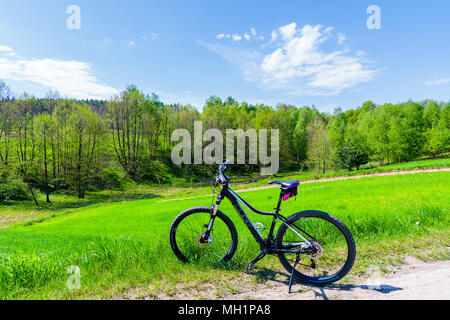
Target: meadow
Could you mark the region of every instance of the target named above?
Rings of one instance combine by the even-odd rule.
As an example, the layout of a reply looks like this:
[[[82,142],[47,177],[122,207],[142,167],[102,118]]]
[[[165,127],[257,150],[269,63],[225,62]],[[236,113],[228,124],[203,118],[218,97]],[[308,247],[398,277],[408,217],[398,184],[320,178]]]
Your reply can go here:
[[[219,265],[188,265],[180,263],[173,254],[168,243],[168,232],[172,221],[178,213],[187,208],[200,205],[211,205],[212,196],[201,196],[208,189],[190,191],[200,197],[176,202],[173,198],[186,197],[186,193],[158,195],[145,199],[94,204],[84,208],[72,209],[70,213],[27,225],[17,224],[0,231],[0,297],[4,299],[17,298],[49,298],[53,299],[70,298],[109,298],[120,297],[137,288],[141,296],[150,297],[171,296],[178,291],[212,289],[219,298],[224,289],[231,292],[240,290],[232,281],[241,278],[247,264],[258,254],[258,249],[250,234],[227,201],[220,207],[235,223],[240,237],[237,254],[230,263]],[[430,257],[448,259],[449,234],[450,172],[424,173],[406,175],[367,177],[355,180],[324,182],[300,186],[298,199],[284,202],[281,213],[286,216],[302,210],[313,209],[329,212],[339,218],[349,227],[357,243],[358,255],[355,266],[347,282],[364,273],[369,265],[378,264],[384,267],[400,262],[406,254]],[[264,189],[240,193],[244,198],[261,210],[272,211],[278,196],[278,189]],[[271,270],[283,271],[275,257],[260,262],[253,281],[264,281]],[[69,275],[66,270],[72,264],[80,267],[82,280],[80,290],[69,290],[66,285]],[[252,222],[261,222],[269,226],[268,218],[249,213]]]
[[[142,185],[130,183],[125,188],[88,192],[83,200],[73,194],[60,192],[52,194],[52,204],[45,203],[45,194],[41,193],[36,194],[40,204],[38,208],[33,201],[11,201],[4,203],[0,203],[0,228],[4,228],[19,224],[26,225],[63,215],[69,214],[77,209],[105,203],[110,203],[158,197],[181,198],[188,198],[202,195],[211,194],[211,185],[192,184],[185,182],[181,184],[164,184]],[[309,171],[287,172],[278,173],[275,177],[265,177],[258,174],[252,175],[242,175],[236,178],[231,171],[233,179],[233,186],[235,190],[266,186],[268,181],[274,179],[284,180],[297,179],[301,181],[316,180],[345,176],[365,175],[402,170],[406,171],[420,169],[450,167],[450,158],[439,158],[437,159],[420,159],[415,161],[379,166],[375,163],[367,164],[359,170],[350,171],[346,170],[333,171],[322,174]]]

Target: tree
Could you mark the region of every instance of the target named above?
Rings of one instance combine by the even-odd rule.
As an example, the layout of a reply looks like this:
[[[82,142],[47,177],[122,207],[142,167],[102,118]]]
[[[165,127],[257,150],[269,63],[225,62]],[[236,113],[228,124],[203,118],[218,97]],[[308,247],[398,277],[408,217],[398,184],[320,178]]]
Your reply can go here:
[[[391,123],[389,110],[392,108],[392,104],[386,104],[376,108],[374,111],[369,111],[365,112],[360,115],[361,123],[360,129],[363,131],[367,139],[371,154],[375,159],[379,160],[380,164],[389,163],[390,153],[390,141],[388,133],[389,133]]]
[[[308,154],[309,158],[312,162],[319,172],[325,173],[327,169],[327,166],[331,158],[331,145],[326,126],[325,122],[319,117],[315,117],[312,121],[308,127]]]
[[[423,108],[420,104],[409,101],[409,102],[393,106],[389,110],[389,129],[388,133],[389,145],[389,156],[394,162],[405,161],[409,161],[420,155],[423,149],[424,140],[423,137]]]
[[[36,102],[35,98],[30,97],[25,94],[22,97],[15,101],[14,108],[14,116],[16,125],[17,141],[18,141],[16,149],[17,154],[18,170],[22,179],[27,185],[34,202],[38,207],[39,205],[33,189],[36,184],[36,180],[37,176],[34,170],[34,162],[36,153],[35,152],[36,148],[34,130],[34,123],[33,119]]]
[[[10,101],[12,98],[13,94],[10,88],[0,79],[0,102],[3,101]]]
[[[334,147],[338,150],[342,148],[344,146],[347,132],[347,119],[345,114],[341,113],[335,115],[330,123],[328,127],[329,129],[330,140]]]
[[[345,141],[347,134],[347,121],[346,114],[340,112],[340,109],[337,109],[330,122],[328,126],[330,141],[333,148],[332,153],[333,162],[338,162],[338,157],[337,153],[344,147]]]
[[[75,185],[78,197],[84,198],[90,180],[101,170],[102,160],[98,151],[98,147],[102,143],[105,131],[104,124],[98,114],[92,113],[88,106],[76,104],[69,118],[70,127],[69,128],[71,145],[71,149],[73,153],[72,158],[74,162],[72,180]]]
[[[50,197],[50,193],[52,190],[52,186],[50,182],[49,170],[50,164],[50,157],[51,153],[50,142],[53,138],[55,129],[55,124],[51,116],[47,113],[42,113],[36,117],[35,124],[35,128],[37,144],[38,154],[37,173],[43,172],[41,176],[40,174],[36,180],[42,180],[42,183],[38,183],[43,186],[44,191],[46,195],[46,202],[51,204]]]
[[[143,141],[144,118],[146,110],[144,108],[145,96],[135,86],[131,85],[124,92],[109,103],[108,112],[109,123],[111,131],[112,145],[118,161],[125,171],[134,179],[138,180],[139,163],[144,154]]]
[[[423,110],[423,120],[425,129],[430,129],[434,126],[436,126],[439,121],[441,112],[441,109],[437,102],[432,100],[428,102]]]
[[[424,148],[426,152],[430,154],[433,158],[442,153],[446,152],[450,150],[450,104],[448,104],[443,108],[442,112],[438,112],[433,106],[432,112],[427,112],[427,115],[432,114],[432,116],[426,116],[426,119],[430,122],[427,124],[432,125],[424,133],[425,140],[425,144]]]
[[[369,156],[363,152],[357,147],[353,145],[349,142],[346,142],[343,146],[337,153],[337,163],[340,168],[344,168],[350,171],[355,167],[359,170],[360,166],[369,162]]]
[[[13,125],[14,118],[13,117],[13,110],[11,102],[0,102],[0,160],[3,164],[8,165],[10,145],[10,137]]]
[[[298,118],[293,131],[293,138],[294,154],[297,162],[304,162],[308,157],[308,135],[307,128],[313,116],[313,111],[308,107],[303,107],[298,110]]]

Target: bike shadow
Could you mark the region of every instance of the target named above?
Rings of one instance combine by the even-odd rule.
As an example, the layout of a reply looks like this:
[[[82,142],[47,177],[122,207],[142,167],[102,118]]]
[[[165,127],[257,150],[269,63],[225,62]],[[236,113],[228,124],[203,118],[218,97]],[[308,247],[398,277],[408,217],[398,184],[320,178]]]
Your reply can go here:
[[[387,284],[381,284],[373,285],[369,284],[365,285],[348,283],[344,284],[335,284],[324,286],[309,285],[300,283],[294,279],[293,281],[293,285],[300,284],[305,287],[314,292],[316,298],[321,298],[325,300],[329,300],[328,293],[337,292],[345,292],[349,293],[353,291],[360,290],[374,291],[385,294],[388,294],[395,291],[400,291],[404,288],[394,286]],[[260,268],[247,272],[247,273],[256,277],[259,282],[266,282],[268,281],[277,282],[281,284],[289,285],[289,281],[290,275],[286,273],[265,268]],[[293,290],[291,294],[296,294],[299,290]]]
[[[378,285],[366,285],[344,284],[335,284],[323,287],[315,286],[310,286],[316,297],[317,298],[322,298],[325,300],[329,300],[328,296],[326,291],[331,292],[335,291],[336,292],[347,292],[349,293],[353,291],[360,290],[374,291],[385,294],[388,294],[395,291],[399,291],[403,290],[403,288],[390,285],[386,284]]]

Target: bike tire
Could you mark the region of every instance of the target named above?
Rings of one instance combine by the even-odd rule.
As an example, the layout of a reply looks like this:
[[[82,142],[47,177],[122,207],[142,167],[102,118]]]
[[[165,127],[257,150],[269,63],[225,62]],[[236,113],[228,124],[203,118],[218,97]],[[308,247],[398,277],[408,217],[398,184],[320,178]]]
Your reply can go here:
[[[309,217],[322,219],[331,223],[341,232],[344,237],[347,244],[347,257],[345,263],[339,271],[332,276],[321,278],[314,278],[301,273],[294,269],[294,275],[300,283],[322,286],[328,285],[337,281],[346,276],[353,266],[356,256],[356,245],[350,230],[337,218],[325,212],[309,210],[297,213],[291,216],[287,219],[286,223],[290,225],[301,219],[307,218]],[[276,248],[282,248],[284,235],[288,229],[287,225],[283,223],[278,230],[275,243]],[[281,253],[277,255],[284,268],[291,274],[293,267],[286,258],[285,253]]]
[[[203,206],[201,207],[195,207],[187,209],[179,214],[175,219],[172,224],[170,228],[170,244],[173,251],[179,260],[186,263],[191,262],[186,256],[180,249],[177,243],[177,237],[176,235],[178,227],[183,220],[192,215],[198,213],[211,213],[212,208]],[[238,235],[235,227],[233,223],[230,218],[220,211],[217,211],[216,218],[221,220],[227,227],[230,233],[231,239],[231,245],[229,251],[218,261],[227,261],[231,260],[235,253],[237,249],[238,241]]]

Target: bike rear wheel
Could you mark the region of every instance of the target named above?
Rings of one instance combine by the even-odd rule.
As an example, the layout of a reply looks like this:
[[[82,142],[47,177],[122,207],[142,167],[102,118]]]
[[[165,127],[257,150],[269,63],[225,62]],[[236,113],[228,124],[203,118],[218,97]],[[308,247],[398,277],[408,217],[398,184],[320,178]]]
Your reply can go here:
[[[231,220],[223,212],[218,211],[214,221],[213,228],[206,242],[204,236],[211,218],[211,207],[195,207],[186,210],[179,214],[174,221],[170,229],[170,244],[176,256],[183,262],[208,263],[213,263],[230,260],[236,252],[238,240],[237,230]]]
[[[305,211],[293,215],[287,219],[286,224],[282,224],[278,231],[275,244],[277,249],[290,249],[308,251],[299,255],[298,263],[294,271],[294,275],[301,282],[306,284],[323,285],[328,285],[341,279],[352,269],[356,255],[356,248],[354,240],[348,228],[338,219],[326,213],[318,211]],[[292,273],[297,257],[297,253],[280,253],[278,256],[281,263],[289,273]],[[303,239],[304,237],[310,244]]]

